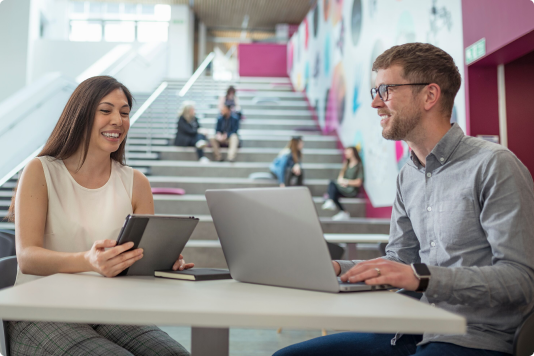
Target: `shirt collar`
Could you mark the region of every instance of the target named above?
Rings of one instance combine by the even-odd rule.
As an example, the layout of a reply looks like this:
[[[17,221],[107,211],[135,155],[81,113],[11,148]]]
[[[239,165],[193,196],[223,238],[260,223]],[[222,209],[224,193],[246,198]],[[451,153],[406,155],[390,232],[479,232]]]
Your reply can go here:
[[[457,123],[454,123],[449,130],[441,139],[438,143],[433,149],[430,154],[434,155],[437,161],[442,165],[446,163],[453,152],[461,140],[464,136],[464,132]],[[414,165],[418,168],[422,166],[417,156],[412,150],[410,154],[411,159]]]
[[[442,138],[434,148],[431,152],[435,157],[438,162],[442,165],[446,163],[464,136],[465,136],[463,131],[457,123],[454,123],[446,134]]]

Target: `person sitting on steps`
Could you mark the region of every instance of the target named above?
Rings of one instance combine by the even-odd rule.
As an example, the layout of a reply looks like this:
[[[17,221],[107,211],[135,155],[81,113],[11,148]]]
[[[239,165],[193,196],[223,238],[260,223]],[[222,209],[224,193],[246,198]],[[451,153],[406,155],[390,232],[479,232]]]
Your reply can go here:
[[[358,151],[356,147],[349,147],[345,149],[345,161],[336,182],[332,181],[329,182],[328,193],[328,198],[325,202],[322,207],[323,210],[334,210],[338,208],[339,212],[331,218],[334,220],[346,220],[350,219],[350,215],[339,201],[339,197],[355,197],[359,192],[363,184],[364,172],[362,163]]]
[[[210,140],[213,151],[214,159],[217,161],[224,161],[220,153],[220,146],[228,146],[228,153],[227,157],[228,161],[233,162],[235,161],[236,156],[239,144],[238,132],[239,128],[239,120],[235,114],[231,112],[231,107],[228,105],[224,105],[217,121],[216,128],[216,134]]]
[[[290,141],[286,148],[283,149],[271,164],[270,167],[271,172],[278,180],[280,187],[295,185],[299,186],[303,186],[303,171],[301,166],[302,158],[302,150],[304,146],[304,143],[301,136],[295,136]]]
[[[174,143],[175,146],[179,146],[186,147],[191,146],[196,147],[197,155],[198,158],[201,163],[206,163],[210,161],[206,156],[205,158],[203,149],[207,146],[207,138],[204,133],[205,133],[201,127],[195,115],[195,107],[193,102],[189,101],[185,101],[182,106],[178,122],[178,127]]]
[[[229,86],[227,90],[226,95],[219,98],[219,102],[218,107],[220,111],[222,111],[224,106],[226,105],[230,106],[231,111],[235,114],[238,119],[242,119],[242,114],[238,99],[236,95],[236,90],[233,86]]]

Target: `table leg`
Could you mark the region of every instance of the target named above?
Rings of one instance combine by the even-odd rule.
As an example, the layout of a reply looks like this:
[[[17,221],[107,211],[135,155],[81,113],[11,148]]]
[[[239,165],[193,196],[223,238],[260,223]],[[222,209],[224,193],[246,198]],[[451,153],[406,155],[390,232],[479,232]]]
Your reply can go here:
[[[7,332],[7,322],[4,321],[0,319],[0,355],[8,355],[8,354],[9,348],[8,350],[9,342]]]
[[[191,340],[191,352],[192,356],[229,356],[229,328],[214,328],[192,327]]]

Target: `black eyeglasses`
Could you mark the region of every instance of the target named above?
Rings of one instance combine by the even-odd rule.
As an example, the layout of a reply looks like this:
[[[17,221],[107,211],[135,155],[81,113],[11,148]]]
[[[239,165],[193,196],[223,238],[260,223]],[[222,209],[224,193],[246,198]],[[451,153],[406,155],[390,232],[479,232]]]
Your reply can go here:
[[[389,87],[409,86],[410,85],[428,85],[431,83],[411,83],[409,84],[382,84],[377,88],[372,88],[371,91],[371,96],[374,101],[377,93],[382,101],[388,101],[389,91]]]

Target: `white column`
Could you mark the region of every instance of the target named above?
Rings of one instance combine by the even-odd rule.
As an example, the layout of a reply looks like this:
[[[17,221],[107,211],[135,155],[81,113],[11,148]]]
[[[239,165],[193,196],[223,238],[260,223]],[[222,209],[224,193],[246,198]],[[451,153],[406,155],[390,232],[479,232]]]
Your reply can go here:
[[[26,86],[29,80],[30,68],[29,63],[30,59],[29,55],[31,51],[30,30],[30,16],[32,0],[5,0],[0,3],[0,102],[17,91]]]
[[[504,64],[500,64],[497,68],[498,82],[498,100],[499,122],[499,128],[500,142],[504,147],[508,147],[507,144],[507,125],[506,102],[505,75],[505,69]]]
[[[199,23],[198,42],[198,66],[202,63],[206,56],[206,41],[207,33],[205,24],[202,22]]]
[[[168,77],[171,79],[184,79],[189,78],[192,74],[192,66],[193,56],[192,37],[195,33],[191,33],[193,24],[191,22],[191,11],[187,5],[171,5],[171,18],[169,26],[168,49]]]

